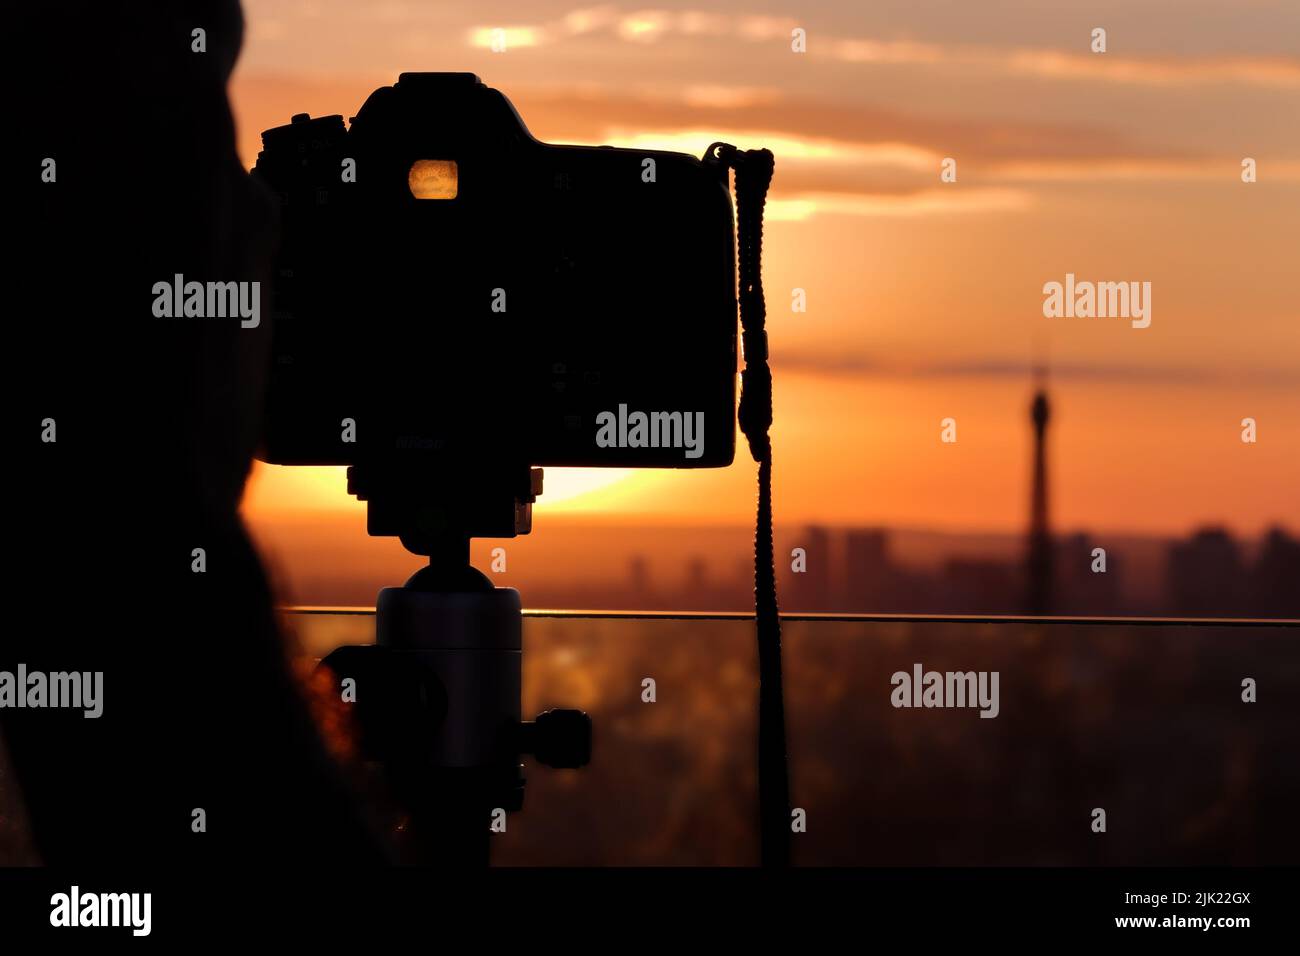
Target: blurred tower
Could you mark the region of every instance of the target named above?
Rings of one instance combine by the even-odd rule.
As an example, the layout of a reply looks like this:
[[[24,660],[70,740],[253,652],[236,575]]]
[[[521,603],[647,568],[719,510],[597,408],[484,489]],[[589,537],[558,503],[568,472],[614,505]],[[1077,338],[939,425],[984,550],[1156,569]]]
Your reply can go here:
[[[1052,549],[1048,515],[1048,499],[1045,439],[1050,412],[1045,383],[1040,372],[1040,381],[1031,406],[1031,419],[1034,431],[1033,473],[1030,524],[1027,552],[1026,579],[1027,583],[1026,612],[1032,614],[1047,614],[1052,603]]]
[[[703,556],[694,555],[687,560],[682,588],[675,603],[683,610],[704,610],[716,607],[714,590],[709,579],[707,562]]]
[[[628,600],[632,602],[632,606],[641,609],[649,609],[651,604],[649,564],[645,556],[641,554],[634,554],[628,562],[627,589]]]

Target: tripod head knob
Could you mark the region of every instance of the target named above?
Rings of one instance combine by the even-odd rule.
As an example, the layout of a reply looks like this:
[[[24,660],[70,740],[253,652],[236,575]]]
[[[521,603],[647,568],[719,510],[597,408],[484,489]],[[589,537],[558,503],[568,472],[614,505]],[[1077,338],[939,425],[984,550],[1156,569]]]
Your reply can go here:
[[[539,763],[557,769],[577,769],[590,763],[592,747],[592,720],[584,711],[569,709],[554,709],[539,714],[534,721],[526,721],[521,724],[520,752],[532,754]]]

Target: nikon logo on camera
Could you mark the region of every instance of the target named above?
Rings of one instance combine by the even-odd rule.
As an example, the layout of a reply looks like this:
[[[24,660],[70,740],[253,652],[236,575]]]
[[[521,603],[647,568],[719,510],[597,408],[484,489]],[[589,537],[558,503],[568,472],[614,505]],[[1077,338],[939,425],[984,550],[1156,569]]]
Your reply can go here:
[[[686,459],[698,459],[703,455],[704,429],[704,412],[628,412],[627,404],[619,404],[617,414],[611,411],[600,412],[595,419],[597,424],[596,445],[601,448],[684,448]]]

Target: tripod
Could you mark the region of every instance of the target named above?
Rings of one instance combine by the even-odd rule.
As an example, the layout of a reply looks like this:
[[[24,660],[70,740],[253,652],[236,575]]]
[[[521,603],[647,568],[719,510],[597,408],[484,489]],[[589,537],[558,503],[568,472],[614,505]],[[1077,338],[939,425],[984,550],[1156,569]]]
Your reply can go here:
[[[355,713],[363,754],[380,762],[396,796],[410,812],[407,835],[419,861],[452,867],[487,866],[492,825],[504,813],[522,809],[525,782],[519,757],[527,753],[546,766],[577,769],[590,761],[592,721],[581,711],[551,710],[528,722],[521,719],[522,614],[518,591],[496,587],[469,563],[471,537],[511,537],[530,532],[532,503],[541,492],[542,471],[525,466],[487,466],[470,472],[430,466],[357,465],[348,468],[349,491],[367,503],[367,530],[370,535],[398,536],[407,549],[430,560],[402,586],[382,589],[377,600],[375,645],[339,647],[321,662],[340,680],[355,680]]]

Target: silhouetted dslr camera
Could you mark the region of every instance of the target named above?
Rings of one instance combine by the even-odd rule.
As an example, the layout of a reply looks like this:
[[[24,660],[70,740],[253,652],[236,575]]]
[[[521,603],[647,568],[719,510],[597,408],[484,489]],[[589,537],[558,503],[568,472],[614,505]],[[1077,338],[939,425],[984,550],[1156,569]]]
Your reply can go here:
[[[280,464],[382,463],[389,467],[496,462],[565,466],[704,467],[733,461],[737,356],[735,252],[727,167],[714,155],[544,144],[532,137],[506,97],[471,74],[404,73],[395,85],[376,90],[346,127],[341,116],[294,116],[291,124],[267,130],[254,172],[281,197],[282,240],[273,291],[273,361],[263,459]]]

